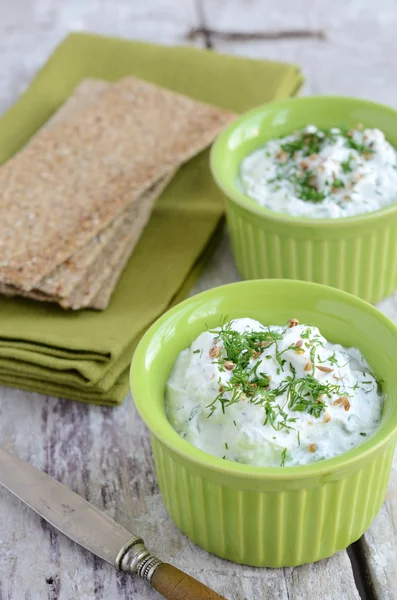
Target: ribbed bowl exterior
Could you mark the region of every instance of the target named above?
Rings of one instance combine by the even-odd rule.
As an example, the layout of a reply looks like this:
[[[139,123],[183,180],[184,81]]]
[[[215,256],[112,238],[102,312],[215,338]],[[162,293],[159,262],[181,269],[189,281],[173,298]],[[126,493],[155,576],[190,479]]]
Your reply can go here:
[[[395,442],[385,445],[370,461],[364,460],[357,465],[354,471],[343,469],[334,473],[329,480],[308,478],[304,480],[279,483],[268,480],[257,487],[247,478],[236,478],[232,483],[220,479],[212,472],[188,464],[152,435],[152,443],[159,485],[164,503],[170,516],[182,532],[204,549],[221,557],[240,563],[255,566],[280,567],[301,565],[328,557],[343,549],[356,540],[367,530],[383,502],[389,477]]]
[[[308,228],[296,227],[292,222],[277,222],[241,206],[226,197],[227,216],[232,249],[239,273],[245,279],[264,279],[271,278],[296,279],[325,284],[351,293],[371,303],[375,303],[391,294],[397,287],[397,212],[338,228],[323,227],[319,225]]]
[[[135,404],[151,435],[158,480],[164,503],[177,526],[194,542],[215,555],[243,564],[274,567],[293,566],[319,560],[345,548],[360,537],[370,525],[384,500],[397,434],[397,326],[378,310],[355,296],[330,287],[302,281],[271,279],[259,279],[221,286],[196,295],[177,305],[157,320],[145,334],[136,349],[131,367],[131,389]],[[301,321],[315,323],[327,338],[346,346],[359,348],[381,381],[385,397],[381,420],[376,430],[356,447],[332,459],[294,467],[262,467],[228,461],[204,452],[179,435],[168,420],[165,402],[165,387],[177,356],[206,329],[219,326],[223,314],[232,318],[245,316],[267,323],[285,323],[292,315]]]

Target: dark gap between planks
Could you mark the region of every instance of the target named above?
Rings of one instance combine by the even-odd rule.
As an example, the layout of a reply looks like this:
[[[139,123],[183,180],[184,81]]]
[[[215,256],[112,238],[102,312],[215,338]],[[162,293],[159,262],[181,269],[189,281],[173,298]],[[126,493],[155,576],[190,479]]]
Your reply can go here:
[[[355,583],[359,594],[362,600],[379,600],[373,588],[369,571],[365,556],[361,544],[360,539],[352,544],[347,549],[347,553],[351,563]]]
[[[212,38],[224,41],[266,41],[298,39],[311,39],[326,40],[325,32],[321,30],[296,30],[252,31],[243,32],[237,31],[221,31],[208,28],[205,24],[205,18],[200,4],[197,4],[197,10],[202,26],[191,28],[186,37],[189,41],[193,41],[203,36],[207,48],[212,47]]]
[[[196,0],[195,3],[198,20],[198,27],[192,27],[186,35],[186,39],[190,41],[194,40],[198,37],[203,37],[204,42],[206,49],[213,49],[213,46],[210,31],[207,26],[204,8],[201,0]],[[201,33],[197,36],[192,35],[194,31],[198,31]]]

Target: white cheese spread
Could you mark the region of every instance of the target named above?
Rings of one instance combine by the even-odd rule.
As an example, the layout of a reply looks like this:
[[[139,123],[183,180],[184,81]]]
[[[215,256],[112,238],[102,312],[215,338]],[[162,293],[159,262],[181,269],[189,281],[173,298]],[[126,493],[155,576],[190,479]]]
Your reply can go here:
[[[182,351],[176,361],[166,386],[166,409],[171,424],[180,435],[193,445],[211,454],[231,461],[260,466],[284,466],[301,465],[331,458],[345,452],[363,442],[379,425],[384,397],[376,378],[359,350],[328,342],[315,326],[301,325],[293,318],[284,326],[264,326],[252,319],[242,318],[203,333],[186,349]]]
[[[313,218],[340,218],[375,211],[397,201],[397,152],[385,139],[384,135],[380,130],[359,128],[348,130],[340,128],[322,129],[309,125],[304,129],[288,136],[270,141],[247,157],[242,162],[240,172],[240,184],[244,193],[261,205],[277,212],[298,216]]]

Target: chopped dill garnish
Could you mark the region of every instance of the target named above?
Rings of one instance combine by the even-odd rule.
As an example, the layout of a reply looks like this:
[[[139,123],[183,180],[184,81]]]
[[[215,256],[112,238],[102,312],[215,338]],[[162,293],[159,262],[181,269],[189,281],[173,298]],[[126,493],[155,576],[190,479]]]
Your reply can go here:
[[[344,182],[340,179],[335,179],[332,184],[332,187],[335,189],[344,188],[345,186]]]
[[[229,448],[227,443],[225,442],[224,444],[226,449],[228,450]]]
[[[354,140],[352,136],[348,134],[348,130],[344,130],[341,132],[345,140],[345,142],[346,146],[362,154],[372,154],[374,151],[374,149],[364,143],[360,143]]]
[[[283,467],[285,466],[286,455],[287,453],[287,448],[284,448],[283,452],[282,450],[280,466]]]
[[[203,351],[199,349],[198,349],[194,351],[193,350],[193,354],[197,354]]]
[[[377,393],[380,394],[382,393],[382,389],[384,382],[384,380],[378,377],[375,373],[371,371],[370,374],[374,379],[376,383],[377,389]]]
[[[310,354],[312,365],[312,373],[299,378],[293,364],[282,357],[283,353],[296,347],[295,342],[280,352],[277,342],[284,337],[285,330],[281,333],[269,329],[261,331],[245,331],[240,333],[232,329],[232,325],[224,323],[220,329],[209,331],[216,336],[216,341],[222,341],[226,357],[214,361],[220,368],[223,364],[232,373],[227,383],[219,378],[219,393],[208,406],[210,418],[218,407],[225,413],[226,408],[241,401],[262,407],[264,411],[264,425],[270,424],[275,430],[294,429],[295,418],[286,411],[305,412],[317,418],[321,416],[326,407],[326,398],[331,398],[332,394],[340,394],[342,389],[340,385],[320,382],[314,376],[316,353],[315,345],[311,346]],[[288,361],[290,373],[276,388],[271,388],[271,378],[264,372],[259,370],[262,363],[261,358],[264,348],[275,345],[275,357],[279,365],[277,372],[284,371],[284,367]],[[282,396],[284,397],[283,404],[276,402]],[[253,359],[258,361],[252,365]],[[330,357],[336,359],[334,354]]]
[[[308,340],[310,349],[307,364],[311,363],[307,369],[308,373],[299,378],[295,365],[283,356],[286,351],[300,348],[296,342],[281,350],[278,344],[283,338],[288,328],[274,331],[269,328],[258,331],[247,330],[240,333],[233,329],[233,323],[229,322],[216,329],[210,331],[214,336],[214,342],[218,349],[213,361],[223,373],[218,379],[219,393],[207,407],[208,411],[207,418],[211,417],[217,409],[224,413],[233,404],[243,402],[263,408],[263,426],[269,425],[276,431],[283,430],[286,434],[296,430],[297,413],[305,413],[319,419],[327,408],[327,402],[335,396],[353,396],[347,393],[345,385],[338,382],[332,383],[318,380],[315,376],[316,364],[328,361],[332,365],[339,366],[335,351],[326,360],[320,360],[317,356],[318,347],[323,345],[323,338],[308,327],[299,336]],[[274,358],[278,364],[277,374],[287,371],[284,379],[276,385],[272,384],[271,377],[264,370],[265,358]],[[272,345],[273,354],[265,354],[265,350]],[[301,442],[299,429],[297,434],[298,446]],[[352,389],[358,389],[360,385],[356,384]],[[219,355],[219,345],[223,346]],[[228,449],[226,441],[224,448]],[[235,419],[234,426],[238,427]]]
[[[313,345],[310,351],[310,360],[312,364],[312,374],[313,376],[315,372],[316,354],[316,347]]]
[[[269,329],[264,331],[247,331],[240,333],[232,329],[230,323],[221,326],[220,330],[209,330],[209,332],[214,334],[222,341],[226,354],[227,360],[232,362],[244,368],[248,365],[254,354],[261,354],[265,348],[269,347],[278,340],[282,340],[282,334]]]
[[[353,155],[350,154],[347,160],[341,162],[341,167],[344,174],[348,173],[352,171],[352,167],[351,163],[353,159]]]
[[[334,351],[333,354],[330,356],[322,360],[319,358],[317,358],[317,362],[321,364],[328,362],[332,365],[340,367],[338,366],[340,366],[338,362]]]
[[[333,352],[333,354],[328,358],[328,362],[333,365],[335,366],[339,366],[339,364],[335,355],[335,352]]]

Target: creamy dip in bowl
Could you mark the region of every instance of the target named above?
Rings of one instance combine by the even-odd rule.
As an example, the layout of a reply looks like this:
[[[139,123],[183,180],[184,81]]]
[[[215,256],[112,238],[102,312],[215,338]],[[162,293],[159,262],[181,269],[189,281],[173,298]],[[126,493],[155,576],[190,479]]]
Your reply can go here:
[[[397,201],[397,152],[386,140],[384,134],[379,130],[360,127],[350,129],[335,127],[320,129],[312,124],[292,134],[267,142],[264,146],[256,150],[242,161],[240,172],[240,182],[245,193],[261,205],[275,211],[312,218],[341,218],[374,211]]]
[[[178,527],[196,543],[223,558],[256,566],[290,566],[318,560],[347,547],[367,529],[381,506],[385,494],[397,435],[397,328],[384,314],[360,299],[335,289],[302,281],[256,280],[219,287],[192,297],[169,310],[144,335],[136,351],[131,368],[132,395],[141,416],[149,429],[159,486],[165,506]],[[286,386],[290,388],[287,407],[278,403],[287,390],[272,400],[271,393]],[[377,383],[361,354],[381,380],[382,396],[377,393]],[[238,379],[246,400],[233,393]],[[272,427],[283,421],[292,429]],[[234,334],[227,333],[232,321]],[[244,360],[246,348],[250,356]]]
[[[397,192],[396,185],[397,111],[389,107],[356,98],[330,97],[306,97],[265,104],[243,115],[221,133],[211,150],[211,167],[214,178],[224,195],[232,249],[238,270],[244,279],[272,278],[297,279],[330,285],[354,294],[372,303],[376,303],[397,289],[397,258],[395,241],[397,237]]]
[[[203,333],[178,357],[166,386],[166,403],[168,416],[172,425],[181,436],[195,446],[218,457],[242,463],[263,466],[283,466],[302,465],[334,457],[355,447],[374,431],[379,423],[384,398],[375,375],[359,350],[328,342],[320,333],[317,327],[300,324],[292,318],[286,326],[264,326],[252,319],[239,318]]]

